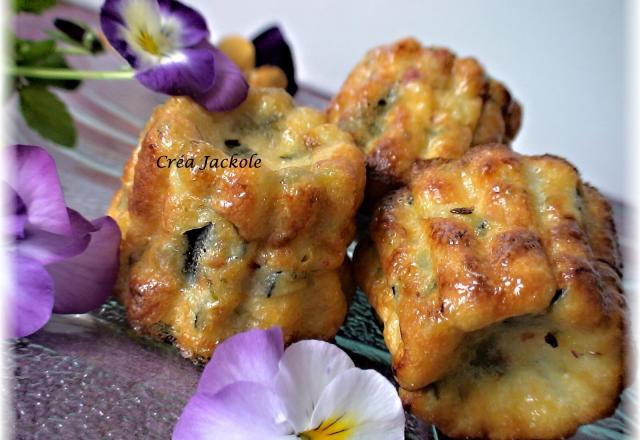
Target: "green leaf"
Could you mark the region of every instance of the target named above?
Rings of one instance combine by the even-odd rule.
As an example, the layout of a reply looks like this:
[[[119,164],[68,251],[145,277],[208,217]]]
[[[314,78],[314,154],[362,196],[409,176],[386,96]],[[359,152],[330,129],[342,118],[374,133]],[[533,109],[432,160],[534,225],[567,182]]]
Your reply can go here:
[[[17,12],[25,12],[30,13],[39,14],[48,9],[56,5],[57,0],[13,0],[14,10]]]
[[[30,85],[20,89],[19,93],[21,113],[28,126],[37,132],[43,137],[51,140],[61,145],[72,147],[76,140],[76,133],[73,120],[67,109],[66,105],[55,95],[42,86],[38,85]]]
[[[69,67],[63,55],[56,52],[53,52],[30,65],[34,67],[53,68],[68,69]],[[52,86],[69,90],[73,90],[79,87],[82,81],[76,80],[43,79],[28,78],[29,84],[38,84],[44,86]]]
[[[63,55],[56,51],[55,40],[29,40],[14,38],[14,57],[16,65],[21,66],[52,68],[68,69],[69,67]],[[26,78],[26,82],[30,84],[38,84],[44,86],[52,86],[69,90],[74,90],[82,83],[77,80],[44,79]]]
[[[32,63],[37,62],[39,59],[47,56],[55,51],[55,42],[52,40],[43,40],[37,41],[20,39],[16,38],[14,41],[14,60],[17,65],[32,65]]]

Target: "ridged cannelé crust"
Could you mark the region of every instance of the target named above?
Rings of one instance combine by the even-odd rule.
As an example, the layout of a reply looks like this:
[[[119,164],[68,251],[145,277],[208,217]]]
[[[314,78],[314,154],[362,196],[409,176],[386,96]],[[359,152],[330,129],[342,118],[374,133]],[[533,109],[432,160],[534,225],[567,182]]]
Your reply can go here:
[[[504,86],[486,75],[481,65],[474,58],[459,58],[445,48],[426,48],[414,39],[404,39],[396,43],[371,50],[353,70],[327,109],[329,120],[353,135],[356,143],[365,151],[368,171],[367,182],[367,199],[375,200],[389,190],[399,186],[414,160],[422,158],[458,158],[473,146],[493,142],[507,143],[514,138],[520,126],[521,110]]]
[[[370,228],[371,240],[359,244],[355,258],[356,276],[384,324],[384,338],[389,349],[405,405],[419,417],[440,427],[447,435],[458,437],[509,439],[556,438],[572,434],[578,426],[608,415],[614,408],[623,383],[625,350],[621,266],[611,209],[596,189],[582,182],[574,166],[555,156],[522,156],[499,144],[474,148],[458,160],[433,159],[413,164],[409,185],[392,193],[379,202]]]
[[[123,186],[116,195],[109,211],[122,228],[121,267],[116,295],[125,303],[131,325],[144,332],[174,341],[186,356],[205,361],[217,344],[229,336],[254,327],[282,326],[287,342],[308,338],[328,339],[334,336],[344,319],[352,288],[345,261],[345,250],[355,232],[354,215],[363,197],[365,174],[364,157],[348,135],[326,121],[325,115],[312,109],[295,107],[290,96],[281,89],[254,89],[242,106],[228,113],[210,113],[187,98],[173,98],[155,110],[123,175]],[[206,157],[222,159],[235,154],[249,159],[255,152],[261,160],[261,167],[197,169]],[[158,157],[193,159],[197,168],[158,168]],[[167,166],[166,158],[159,165]]]

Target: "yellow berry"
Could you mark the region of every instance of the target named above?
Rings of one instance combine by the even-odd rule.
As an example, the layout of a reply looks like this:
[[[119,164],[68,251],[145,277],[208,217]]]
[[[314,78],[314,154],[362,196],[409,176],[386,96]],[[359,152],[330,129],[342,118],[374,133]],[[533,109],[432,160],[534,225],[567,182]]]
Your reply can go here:
[[[250,85],[254,87],[273,87],[286,88],[288,83],[286,75],[283,70],[276,66],[268,65],[264,65],[255,69],[250,73],[249,80]]]
[[[241,36],[235,35],[231,35],[222,39],[218,44],[218,48],[222,51],[234,61],[242,71],[247,72],[251,70],[255,65],[255,49],[252,42]]]

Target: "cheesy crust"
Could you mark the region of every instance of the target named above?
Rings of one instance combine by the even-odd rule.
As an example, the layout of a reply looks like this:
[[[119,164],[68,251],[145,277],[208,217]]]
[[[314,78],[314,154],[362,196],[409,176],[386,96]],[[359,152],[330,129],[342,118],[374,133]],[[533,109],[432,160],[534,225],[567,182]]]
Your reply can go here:
[[[459,58],[445,48],[423,47],[416,39],[408,38],[389,45],[373,49],[358,63],[328,107],[329,120],[353,135],[356,143],[366,153],[367,173],[367,200],[373,201],[392,189],[400,186],[412,163],[417,159],[461,157],[472,146],[494,142],[507,143],[515,137],[521,122],[521,108],[502,84],[488,77],[479,63],[474,58]]]
[[[231,335],[252,328],[283,327],[286,343],[306,338],[331,339],[344,320],[353,285],[345,252],[355,233],[354,216],[362,200],[365,181],[364,156],[347,134],[328,122],[322,112],[296,106],[284,89],[252,89],[247,99],[238,109],[225,113],[210,113],[186,97],[172,98],[155,110],[126,168],[121,189],[116,193],[109,211],[122,229],[121,266],[115,295],[125,304],[130,322],[138,331],[173,341],[187,358],[206,362],[216,345]],[[206,157],[222,159],[234,154],[248,158],[255,153],[261,160],[261,167],[197,169],[158,166],[158,157],[193,159],[197,165]]]
[[[384,324],[384,334],[405,406],[415,414],[453,437],[505,439],[548,439],[569,436],[580,426],[612,413],[623,385],[625,349],[624,301],[621,284],[622,266],[610,207],[596,189],[582,182],[575,167],[555,156],[522,156],[499,144],[476,147],[457,160],[434,159],[418,162],[412,166],[408,185],[381,199],[370,226],[370,239],[359,243],[354,260],[356,277]]]

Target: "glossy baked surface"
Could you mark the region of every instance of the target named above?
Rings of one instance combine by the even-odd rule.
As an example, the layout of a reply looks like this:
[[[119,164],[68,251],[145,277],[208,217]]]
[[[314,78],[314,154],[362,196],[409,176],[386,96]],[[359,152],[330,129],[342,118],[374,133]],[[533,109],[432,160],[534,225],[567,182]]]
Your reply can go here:
[[[473,146],[493,142],[508,142],[515,137],[520,125],[521,111],[519,104],[512,99],[508,90],[500,83],[488,77],[481,65],[474,58],[461,58],[444,48],[424,47],[414,39],[408,38],[389,45],[371,49],[355,67],[327,108],[328,118],[353,135],[357,144],[366,153],[368,170],[367,198],[376,198],[400,184],[413,162],[421,158],[457,158]]]
[[[116,195],[108,212],[120,225],[123,235],[117,295],[125,304],[131,324],[138,330],[175,343],[187,357],[205,361],[219,342],[236,333],[252,328],[283,327],[286,342],[312,338],[330,340],[342,325],[353,288],[344,254],[355,233],[355,214],[363,195],[365,174],[363,156],[347,134],[327,122],[322,112],[294,105],[292,98],[281,89],[253,89],[243,105],[229,113],[209,113],[188,98],[172,98],[154,111],[125,170],[122,187]],[[170,158],[184,159],[182,169]],[[204,165],[218,159],[217,169]]]
[[[417,415],[453,436],[505,438],[555,438],[572,434],[578,426],[608,415],[615,407],[624,377],[624,304],[621,282],[622,269],[610,207],[595,189],[581,181],[577,171],[566,160],[551,156],[521,156],[504,146],[490,145],[474,148],[459,160],[430,160],[414,164],[408,186],[389,195],[379,203],[370,228],[371,240],[358,245],[355,260],[357,278],[385,325],[384,335],[405,404]]]

